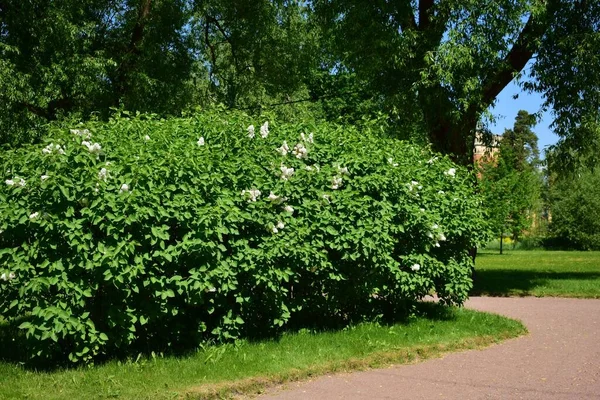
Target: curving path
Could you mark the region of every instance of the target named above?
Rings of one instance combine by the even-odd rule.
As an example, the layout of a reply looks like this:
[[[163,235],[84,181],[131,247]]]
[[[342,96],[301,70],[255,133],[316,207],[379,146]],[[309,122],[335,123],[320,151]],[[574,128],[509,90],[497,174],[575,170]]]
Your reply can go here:
[[[412,399],[542,399],[546,400],[581,399],[600,399],[600,300],[553,298],[508,298],[478,297],[468,300],[466,307],[496,313],[519,319],[527,326],[530,334],[481,350],[473,350],[450,354],[438,359],[432,359],[417,364],[397,366],[391,368],[321,377],[307,382],[293,383],[258,398],[263,399]]]

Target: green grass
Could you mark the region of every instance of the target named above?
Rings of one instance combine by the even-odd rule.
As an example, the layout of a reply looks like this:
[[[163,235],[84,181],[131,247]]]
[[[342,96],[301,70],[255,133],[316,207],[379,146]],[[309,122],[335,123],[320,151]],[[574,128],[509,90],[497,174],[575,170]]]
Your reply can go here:
[[[495,315],[455,308],[444,309],[428,304],[428,316],[411,318],[407,323],[381,325],[366,323],[340,331],[312,333],[285,334],[280,340],[254,343],[244,342],[236,346],[228,345],[208,348],[186,357],[168,357],[125,362],[111,362],[100,366],[50,372],[36,372],[8,362],[0,362],[0,399],[150,399],[201,398],[232,395],[236,393],[256,393],[269,386],[329,372],[354,370],[407,362],[440,355],[445,352],[468,348],[476,348],[525,333],[525,329],[519,322]]]
[[[490,251],[486,250],[478,254],[476,261],[476,278],[475,285],[472,295],[515,296],[547,296],[589,298],[600,298],[600,252],[562,251],[532,251],[506,250],[502,256],[496,251]]]

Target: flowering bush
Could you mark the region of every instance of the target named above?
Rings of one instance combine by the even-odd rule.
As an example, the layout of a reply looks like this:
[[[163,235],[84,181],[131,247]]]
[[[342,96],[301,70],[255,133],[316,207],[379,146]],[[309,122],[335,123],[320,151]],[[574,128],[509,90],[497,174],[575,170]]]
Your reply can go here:
[[[107,123],[89,123],[83,128],[54,127],[47,143],[1,154],[0,166],[5,182],[0,188],[0,313],[10,321],[18,320],[29,341],[31,356],[44,358],[67,353],[72,361],[90,361],[101,355],[143,350],[162,350],[205,340],[221,341],[247,335],[272,334],[295,321],[325,318],[349,320],[385,310],[401,311],[418,299],[434,291],[445,303],[462,304],[471,286],[469,248],[487,240],[478,197],[473,192],[471,174],[446,159],[399,141],[379,138],[369,130],[326,124],[315,126],[285,125],[253,119],[241,113],[208,112],[181,119],[158,120],[147,117],[117,118]]]

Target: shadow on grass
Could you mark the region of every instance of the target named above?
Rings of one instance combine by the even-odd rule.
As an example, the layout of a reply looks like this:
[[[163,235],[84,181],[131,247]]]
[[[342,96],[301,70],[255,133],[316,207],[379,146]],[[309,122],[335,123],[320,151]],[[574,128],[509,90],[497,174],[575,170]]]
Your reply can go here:
[[[569,280],[576,281],[600,279],[600,272],[548,272],[532,270],[496,269],[492,270],[476,270],[476,278],[470,295],[483,295],[503,297],[514,295],[519,295],[523,296],[532,295],[532,291],[537,288],[545,285],[554,280]]]
[[[384,326],[390,326],[398,324],[409,324],[417,318],[435,321],[450,321],[456,319],[455,309],[438,303],[430,302],[418,302],[411,308],[411,312],[395,312],[375,315],[374,313],[367,317],[349,320],[341,316],[337,318],[321,318],[314,316],[307,321],[298,321],[291,320],[288,329],[279,331],[275,334],[251,335],[242,338],[250,342],[273,341],[279,341],[284,334],[302,331],[308,331],[316,334],[327,332],[337,332],[362,323],[374,322]],[[17,328],[23,320],[8,323],[0,319],[0,347],[0,362],[20,365],[29,370],[52,372],[59,369],[76,368],[80,365],[69,362],[65,356],[42,360],[29,360],[28,344],[24,332]],[[104,358],[95,361],[96,366],[114,360],[128,360],[139,359],[139,355],[150,357],[152,348],[142,352],[138,349],[126,354],[111,354]],[[185,357],[197,352],[199,344],[185,343],[175,351],[171,350],[161,353],[166,356]]]

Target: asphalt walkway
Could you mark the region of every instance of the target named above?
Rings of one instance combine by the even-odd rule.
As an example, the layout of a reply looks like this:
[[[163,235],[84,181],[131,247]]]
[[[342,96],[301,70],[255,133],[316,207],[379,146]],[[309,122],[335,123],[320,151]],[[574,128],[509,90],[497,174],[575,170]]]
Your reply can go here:
[[[432,359],[420,363],[368,371],[320,377],[306,382],[292,383],[261,395],[259,399],[409,399],[413,400],[424,399],[528,399],[560,400],[573,399],[600,399],[600,300],[552,298],[504,298],[480,297],[470,299],[465,306],[474,309],[496,313],[521,320],[528,328],[530,334],[481,350],[472,350],[449,354],[439,359]]]

